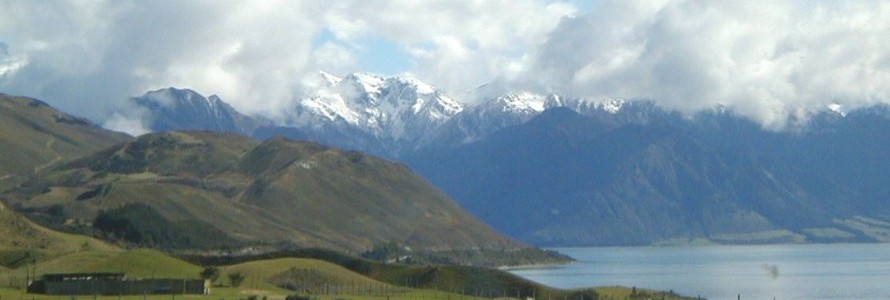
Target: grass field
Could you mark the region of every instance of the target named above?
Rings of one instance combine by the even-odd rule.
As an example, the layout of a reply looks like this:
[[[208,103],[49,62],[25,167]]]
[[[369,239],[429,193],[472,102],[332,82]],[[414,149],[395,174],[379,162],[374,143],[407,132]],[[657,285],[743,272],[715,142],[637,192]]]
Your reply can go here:
[[[199,264],[218,266],[221,275],[210,295],[152,295],[142,300],[181,299],[224,300],[255,299],[279,300],[296,293],[318,299],[460,299],[521,298],[535,295],[537,299],[593,299],[589,290],[565,291],[530,282],[508,273],[488,268],[453,266],[416,266],[394,265],[364,260],[328,251],[305,251],[270,257],[257,257],[229,263],[204,261]],[[23,292],[29,279],[48,273],[101,272],[125,272],[128,278],[199,278],[203,267],[195,263],[173,257],[157,250],[143,249],[126,250],[89,237],[58,232],[44,228],[10,212],[0,205],[0,230],[0,267],[0,300],[72,300],[72,297],[27,294]],[[631,290],[626,288],[600,288],[595,290],[600,299],[631,299]],[[238,287],[233,287],[227,275],[235,273],[244,274],[244,279]],[[108,299],[141,299],[141,296],[111,297],[98,296],[93,300]],[[679,299],[673,296],[664,299]],[[92,298],[81,296],[75,298]]]
[[[177,299],[186,300],[236,300],[247,299],[251,296],[256,296],[260,300],[265,296],[267,300],[280,300],[286,297],[282,294],[264,294],[263,291],[252,291],[247,289],[219,288],[213,289],[210,295],[151,295],[144,297],[140,295],[134,296],[99,296],[95,297],[91,296],[77,296],[73,298],[69,296],[53,296],[28,294],[16,289],[4,288],[0,288],[0,300],[121,300],[173,300]],[[469,300],[478,299],[485,299],[425,290],[413,290],[405,293],[386,295],[310,295],[311,299],[328,300],[344,299],[363,300],[379,300],[383,299],[398,300],[421,299],[465,299]]]
[[[179,299],[248,299],[251,295],[261,299],[282,299],[296,292],[282,287],[290,281],[304,294],[314,294],[316,299],[388,299],[474,299],[469,297],[436,291],[397,287],[373,280],[332,263],[313,259],[283,258],[243,263],[220,268],[222,275],[219,283],[223,285],[212,287],[210,295],[175,295]],[[141,249],[126,251],[82,251],[63,255],[15,269],[0,268],[0,300],[8,299],[33,300],[72,299],[71,297],[28,294],[23,292],[27,279],[34,274],[86,272],[125,272],[129,278],[197,278],[203,268],[169,256],[158,251]],[[226,274],[240,272],[246,275],[242,284],[236,288],[227,281]],[[94,299],[143,299],[143,296],[99,296]],[[154,300],[175,298],[170,295],[151,295],[145,298]],[[95,298],[91,296],[77,296],[82,299]]]
[[[198,278],[203,268],[155,250],[128,250],[112,249],[103,251],[87,250],[65,254],[14,269],[0,268],[0,300],[66,300],[79,299],[108,300],[159,300],[166,299],[223,300],[254,299],[283,300],[287,295],[298,294],[322,300],[347,299],[493,299],[525,299],[528,295],[519,293],[528,287],[518,286],[511,288],[502,284],[487,290],[445,286],[450,282],[460,282],[468,280],[504,280],[488,278],[494,273],[464,271],[441,269],[430,275],[447,279],[432,281],[435,285],[424,285],[418,288],[406,287],[410,282],[403,285],[391,284],[373,279],[331,262],[316,259],[300,258],[281,258],[260,260],[219,267],[221,276],[209,295],[165,295],[133,296],[78,296],[74,297],[28,294],[23,292],[27,279],[32,274],[86,272],[125,272],[129,278]],[[591,293],[580,290],[566,291],[541,286],[535,288],[535,299],[590,299]],[[601,299],[645,299],[646,297],[632,297],[631,289],[622,287],[603,287],[594,289]],[[245,274],[245,280],[237,287],[232,287],[226,275],[235,272]],[[660,292],[639,290],[656,299],[662,299]],[[374,271],[379,272],[392,272],[389,276],[397,276],[398,268],[393,267],[388,271]],[[668,295],[663,299],[685,299],[675,295]],[[425,269],[402,269],[411,272]]]
[[[223,288],[214,288],[209,295],[149,295],[145,297],[140,295],[132,296],[77,296],[73,298],[69,296],[59,296],[37,295],[24,293],[20,290],[9,288],[0,288],[0,300],[121,300],[173,300],[177,299],[186,300],[244,300],[257,295],[257,299],[278,300],[284,299],[286,294],[272,293],[262,290],[240,289],[225,287]],[[514,297],[504,296],[485,298],[435,291],[410,289],[404,291],[385,294],[363,294],[313,295],[306,295],[313,299],[324,300],[380,300],[384,299],[393,300],[426,299],[451,299],[455,300],[464,299],[468,300],[495,299],[519,299]],[[631,297],[631,289],[616,287],[596,288],[601,299],[662,299],[660,293],[650,293],[648,297]],[[573,298],[542,295],[535,299],[556,300],[567,300],[580,299],[580,297]],[[685,299],[674,296],[667,296],[663,299]]]

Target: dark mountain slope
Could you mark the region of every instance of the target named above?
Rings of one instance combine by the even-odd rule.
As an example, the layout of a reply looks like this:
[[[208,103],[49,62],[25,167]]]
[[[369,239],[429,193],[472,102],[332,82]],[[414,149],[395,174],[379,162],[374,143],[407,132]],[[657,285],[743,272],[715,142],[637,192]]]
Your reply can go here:
[[[223,101],[216,95],[205,97],[190,89],[166,88],[148,92],[142,96],[129,99],[131,103],[140,108],[146,114],[142,116],[148,129],[157,132],[176,130],[209,130],[236,133],[250,135],[256,128],[269,125],[268,121],[247,116],[240,113],[227,103]]]
[[[886,119],[853,122],[858,125],[828,124],[832,131],[780,133],[764,131],[752,123],[726,115],[699,116],[699,121],[664,115],[641,122],[622,123],[578,114],[565,109],[553,109],[522,125],[505,129],[481,141],[456,148],[440,148],[413,156],[407,160],[466,207],[502,231],[524,240],[545,245],[617,245],[700,239],[732,243],[821,241],[863,241],[882,240],[888,227],[881,221],[888,216],[883,208],[873,209],[886,189],[879,186],[885,153],[866,143],[887,143],[881,127]],[[849,144],[840,153],[824,145]],[[841,162],[828,160],[827,156],[842,158]],[[875,161],[874,166],[865,166],[867,161]],[[847,126],[860,126],[853,131]]]

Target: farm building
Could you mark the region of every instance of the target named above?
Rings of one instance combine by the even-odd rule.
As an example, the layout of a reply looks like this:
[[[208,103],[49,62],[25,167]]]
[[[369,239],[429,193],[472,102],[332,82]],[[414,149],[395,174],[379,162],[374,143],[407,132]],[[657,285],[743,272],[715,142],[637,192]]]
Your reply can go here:
[[[210,283],[206,280],[200,279],[179,279],[163,278],[141,279],[128,279],[125,273],[68,273],[64,274],[45,274],[40,279],[29,283],[27,289],[28,293],[55,295],[135,295],[158,294],[209,294]]]

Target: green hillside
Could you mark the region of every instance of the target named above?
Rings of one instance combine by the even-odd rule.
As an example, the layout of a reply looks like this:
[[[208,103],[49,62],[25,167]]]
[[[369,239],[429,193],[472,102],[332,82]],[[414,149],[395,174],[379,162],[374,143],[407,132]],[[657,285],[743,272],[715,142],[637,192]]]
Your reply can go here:
[[[129,139],[127,135],[102,129],[87,120],[63,113],[38,100],[0,94],[0,148],[4,154],[0,156],[0,192],[22,181],[25,176],[33,172],[43,170],[55,164],[88,154]]]
[[[359,254],[384,243],[392,243],[404,251],[445,253],[460,258],[457,263],[475,262],[487,257],[513,257],[516,261],[500,261],[496,264],[515,264],[566,260],[561,257],[515,243],[468,214],[445,195],[404,166],[356,152],[346,152],[310,143],[274,138],[261,143],[239,135],[207,132],[170,132],[146,135],[42,172],[2,197],[32,219],[54,228],[91,234],[132,245],[172,250],[203,250],[247,247],[319,247]],[[490,255],[491,251],[523,254],[514,256]],[[529,250],[539,255],[526,256]]]
[[[455,299],[523,299],[530,297],[561,299],[623,299],[631,294],[631,289],[619,287],[607,287],[572,290],[560,290],[532,282],[500,270],[473,267],[451,266],[413,266],[381,263],[352,257],[327,250],[316,250],[303,252],[281,253],[282,257],[258,256],[221,256],[217,257],[195,256],[189,260],[218,263],[228,261],[234,264],[213,264],[219,271],[220,278],[213,287],[210,295],[191,295],[175,296],[194,300],[243,299],[254,296],[277,300],[289,295],[297,294],[319,299],[411,299],[432,298]],[[146,249],[122,250],[111,247],[101,248],[95,247],[46,257],[15,268],[0,267],[0,298],[11,299],[36,298],[23,292],[27,278],[49,273],[113,272],[125,272],[128,278],[199,278],[204,267],[155,250]],[[125,299],[130,300],[142,299],[142,296],[97,296],[97,300]],[[232,274],[244,274],[243,280],[237,286],[228,277]],[[68,299],[68,296],[52,296],[38,295],[39,299]],[[152,300],[169,299],[169,295],[147,296]],[[638,292],[661,296],[660,292],[639,289]],[[687,299],[669,293],[664,299]],[[43,229],[52,236],[70,236]]]
[[[41,261],[68,254],[83,251],[102,251],[109,252],[120,251],[116,248],[102,241],[84,236],[57,232],[39,226],[24,218],[0,203],[0,266],[13,268],[35,262]]]
[[[290,263],[305,261],[314,262],[323,262],[322,266],[336,266],[330,274],[355,274],[366,277],[372,281],[356,281],[352,278],[343,278],[348,286],[363,286],[375,289],[387,289],[406,292],[426,291],[424,295],[413,295],[418,298],[429,297],[448,298],[449,294],[464,297],[523,299],[527,297],[536,297],[540,299],[627,299],[634,289],[623,287],[599,287],[584,289],[563,290],[550,287],[525,279],[502,270],[467,266],[445,265],[414,265],[392,264],[358,258],[327,250],[317,249],[303,249],[253,255],[229,256],[197,255],[183,256],[185,260],[204,265],[228,266],[226,270],[243,269],[245,265],[268,271],[259,271],[255,277],[281,279],[281,274],[286,274],[285,279],[298,283],[297,286],[306,286],[310,292],[325,288],[325,280],[310,280],[310,278],[322,278],[309,271],[294,269],[289,273],[279,273],[278,277],[268,275],[288,268]],[[646,299],[657,295],[656,299],[661,299],[662,292],[644,289],[637,289],[637,299]],[[665,299],[688,299],[681,296],[665,292]],[[432,290],[442,294],[435,296],[427,294]],[[271,281],[280,286],[281,281]]]

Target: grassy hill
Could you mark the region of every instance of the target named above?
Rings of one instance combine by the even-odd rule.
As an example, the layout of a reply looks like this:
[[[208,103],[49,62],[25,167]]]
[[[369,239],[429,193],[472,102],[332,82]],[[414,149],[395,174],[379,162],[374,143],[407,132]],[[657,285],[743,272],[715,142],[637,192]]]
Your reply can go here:
[[[561,257],[541,252],[536,256],[525,255],[531,248],[511,241],[467,213],[445,195],[404,166],[356,152],[346,152],[310,143],[273,138],[261,143],[239,135],[207,132],[169,132],[145,135],[136,139],[44,171],[15,189],[0,196],[31,218],[54,228],[91,234],[135,245],[175,250],[239,248],[249,246],[265,246],[320,247],[359,254],[384,243],[393,243],[401,249],[458,254],[460,264],[479,260],[483,251],[519,253],[515,262],[499,262],[505,264],[565,260]]]
[[[119,249],[100,240],[80,235],[61,233],[47,229],[35,224],[11,210],[0,202],[0,267],[7,267],[14,268],[34,262],[81,251],[96,251],[115,252]]]
[[[268,272],[253,273],[255,277],[282,279],[268,274],[289,268],[289,263],[306,262],[321,262],[323,266],[333,266],[336,274],[355,274],[366,277],[369,281],[358,281],[353,277],[338,281],[330,282],[325,286],[323,281],[314,281],[309,278],[324,278],[324,276],[310,276],[311,272],[293,269],[284,278],[301,286],[305,285],[309,292],[316,292],[327,287],[329,292],[332,285],[347,284],[347,288],[356,286],[379,290],[398,291],[405,293],[417,293],[413,299],[429,297],[439,298],[460,297],[523,299],[527,297],[536,297],[540,299],[646,299],[652,297],[660,299],[663,292],[637,288],[637,298],[629,298],[634,289],[623,287],[599,287],[584,289],[563,290],[550,287],[531,281],[501,270],[468,266],[442,265],[428,265],[422,266],[385,263],[358,258],[327,250],[317,249],[303,249],[255,255],[227,256],[197,255],[183,256],[185,260],[204,265],[228,266],[227,271],[251,266]],[[689,299],[668,292],[663,299]],[[437,291],[430,295],[430,291]]]
[[[38,100],[0,94],[0,149],[4,150],[0,158],[0,192],[22,181],[25,175],[45,169],[55,164],[88,154],[129,139],[127,135],[102,129],[88,121],[59,111]]]
[[[196,255],[177,258],[157,250],[147,249],[124,250],[84,236],[56,232],[33,224],[9,209],[2,209],[0,213],[3,231],[0,240],[5,250],[28,252],[40,251],[41,255],[33,255],[23,264],[0,266],[0,299],[13,299],[34,298],[22,291],[28,278],[48,273],[99,272],[125,272],[129,278],[198,278],[205,266],[217,266],[222,277],[209,296],[194,295],[176,296],[194,300],[243,299],[254,296],[277,300],[296,293],[311,296],[315,299],[410,299],[433,298],[458,299],[523,298],[533,296],[553,298],[590,299],[624,298],[629,295],[631,289],[614,287],[572,290],[560,290],[541,285],[500,270],[465,266],[416,266],[386,263],[358,258],[329,250],[316,250],[310,249],[241,256],[210,256]],[[240,273],[245,275],[243,282],[234,287],[226,275]],[[68,299],[67,296],[41,296],[40,299]],[[148,296],[152,300],[169,299],[168,295]],[[141,296],[123,296],[128,300],[139,300]],[[119,298],[98,296],[97,300],[110,300]],[[670,295],[664,299],[683,299]]]

